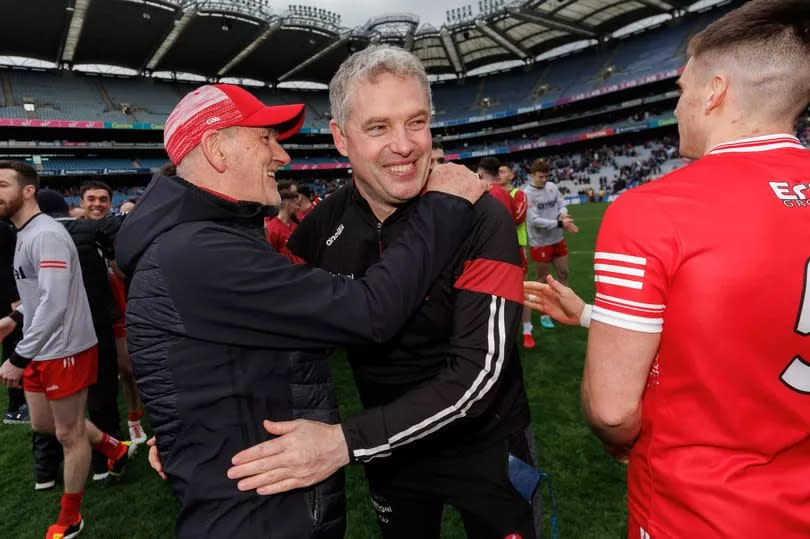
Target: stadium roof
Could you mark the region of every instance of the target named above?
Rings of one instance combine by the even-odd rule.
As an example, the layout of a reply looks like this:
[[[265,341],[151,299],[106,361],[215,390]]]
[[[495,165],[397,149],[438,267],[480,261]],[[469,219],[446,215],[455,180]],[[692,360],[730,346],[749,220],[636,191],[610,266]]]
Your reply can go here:
[[[658,15],[678,15],[688,9],[694,0],[519,0],[508,3],[503,0],[480,0],[475,14],[470,5],[448,11],[448,22],[439,28],[421,23],[416,15],[391,14],[374,17],[361,27],[344,28],[339,15],[319,8],[292,5],[282,12],[272,10],[267,0],[4,0],[0,5],[0,17],[4,22],[4,31],[0,35],[0,55],[13,55],[48,61],[67,67],[83,64],[101,64],[121,66],[145,73],[160,71],[191,73],[214,79],[225,77],[260,80],[272,84],[291,81],[327,82],[340,62],[354,51],[376,42],[392,43],[405,47],[421,58],[430,74],[463,76],[476,68],[507,61],[531,62],[548,51],[570,43],[608,40],[612,33],[635,22]]]

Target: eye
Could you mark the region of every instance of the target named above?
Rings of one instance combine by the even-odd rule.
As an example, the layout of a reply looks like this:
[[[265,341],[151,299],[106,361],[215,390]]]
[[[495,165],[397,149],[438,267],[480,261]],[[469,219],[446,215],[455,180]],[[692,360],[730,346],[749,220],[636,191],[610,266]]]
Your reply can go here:
[[[376,124],[378,125],[373,125],[368,127],[366,132],[372,135],[378,135],[383,133],[385,128],[385,126],[381,124]]]

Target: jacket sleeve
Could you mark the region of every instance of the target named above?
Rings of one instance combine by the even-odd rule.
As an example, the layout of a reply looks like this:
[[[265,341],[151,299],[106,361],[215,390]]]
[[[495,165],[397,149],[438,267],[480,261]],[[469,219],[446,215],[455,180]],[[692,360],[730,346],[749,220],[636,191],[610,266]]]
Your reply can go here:
[[[478,416],[492,405],[507,362],[513,357],[519,321],[522,310],[522,271],[514,226],[508,213],[492,211],[484,219],[483,230],[475,229],[476,243],[464,265],[464,270],[453,286],[458,290],[453,309],[452,333],[449,337],[449,349],[443,368],[436,377],[418,386],[385,405],[368,409],[347,419],[342,425],[351,457],[354,461],[366,461],[391,455],[393,451],[451,425],[461,418]]]
[[[469,230],[473,214],[472,205],[459,197],[429,192],[422,199],[404,234],[360,280],[339,276],[302,264],[293,264],[259,237],[248,237],[236,230],[220,226],[198,228],[191,238],[178,233],[158,245],[161,266],[173,301],[189,337],[243,346],[274,348],[321,348],[335,344],[383,342],[393,337],[421,303],[441,271],[450,261]]]
[[[11,363],[18,367],[24,367],[33,360],[63,321],[68,305],[71,264],[77,263],[78,257],[72,255],[70,247],[61,236],[53,232],[43,232],[31,248],[34,263],[38,269],[39,302],[34,312],[24,314],[32,317],[30,325],[10,358]]]
[[[102,251],[104,257],[108,260],[115,260],[114,240],[117,234],[120,229],[125,217],[124,215],[119,215],[106,218],[96,221],[97,225],[95,240],[97,244]]]

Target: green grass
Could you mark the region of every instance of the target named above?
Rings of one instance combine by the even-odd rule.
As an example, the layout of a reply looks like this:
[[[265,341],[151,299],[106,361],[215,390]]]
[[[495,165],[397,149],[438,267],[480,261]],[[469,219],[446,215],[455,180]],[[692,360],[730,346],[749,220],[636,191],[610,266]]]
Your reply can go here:
[[[585,425],[579,407],[579,387],[586,340],[586,329],[559,327],[544,331],[535,318],[536,349],[522,354],[525,381],[535,430],[538,440],[541,468],[552,473],[558,513],[559,538],[616,538],[625,536],[625,468],[605,455]],[[176,504],[168,487],[149,468],[144,451],[139,451],[121,484],[114,486],[88,484],[83,511],[88,525],[82,538],[159,538],[172,536]],[[40,538],[58,513],[60,492],[34,492],[33,483],[30,429],[26,426],[0,425],[0,532],[0,538]],[[598,226],[605,208],[604,203],[570,207],[581,229],[580,234],[568,234],[572,287],[589,301],[593,296],[592,253]],[[350,466],[347,477],[348,519],[347,537],[361,539],[379,537],[361,466]],[[349,368],[340,356],[335,356],[332,366],[344,416],[360,409]],[[451,538],[465,537],[456,511],[448,510],[445,514],[442,537]],[[0,410],[5,410],[7,399],[6,391],[0,391]]]

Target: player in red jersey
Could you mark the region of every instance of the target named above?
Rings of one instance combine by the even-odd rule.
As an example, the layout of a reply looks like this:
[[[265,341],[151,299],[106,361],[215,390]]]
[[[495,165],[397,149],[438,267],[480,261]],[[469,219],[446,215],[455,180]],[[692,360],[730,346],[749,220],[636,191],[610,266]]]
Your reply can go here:
[[[501,185],[498,174],[501,163],[496,157],[483,157],[479,162],[477,170],[479,176],[490,184],[490,194],[502,203],[512,217],[516,226],[521,223],[518,206],[514,198]],[[525,220],[525,209],[521,220]]]
[[[298,194],[288,191],[280,192],[281,200],[278,214],[274,218],[265,217],[265,231],[266,239],[278,253],[285,254],[287,242],[297,225],[291,218],[298,212]]]
[[[682,92],[677,108],[681,155],[700,160],[657,181],[624,194],[606,211],[595,250],[596,293],[582,388],[582,400],[588,422],[613,456],[628,457],[628,538],[810,538],[810,221],[810,154],[792,134],[797,118],[810,102],[810,5],[806,0],[752,0],[714,23],[690,41],[688,62],[679,81]],[[588,315],[566,288],[553,284],[566,300],[567,321]],[[527,291],[536,295],[542,288],[527,284]]]
[[[529,249],[526,222],[528,203],[526,192],[512,184],[516,177],[511,164],[504,163],[499,166],[498,175],[499,183],[510,195],[514,200],[516,226],[521,255],[524,278],[528,275],[528,262],[527,251]],[[531,320],[531,310],[525,306],[522,316],[523,334],[523,347],[529,349],[536,347],[532,334],[533,328]]]

